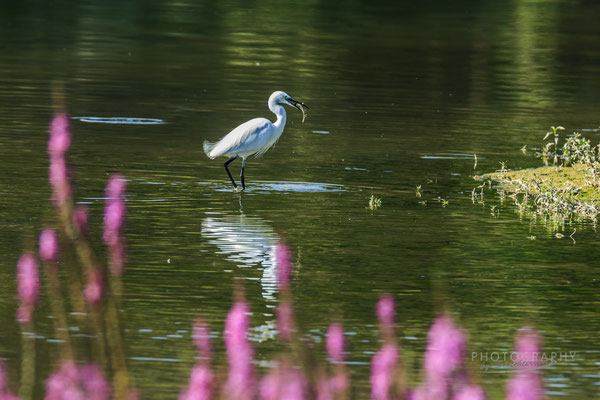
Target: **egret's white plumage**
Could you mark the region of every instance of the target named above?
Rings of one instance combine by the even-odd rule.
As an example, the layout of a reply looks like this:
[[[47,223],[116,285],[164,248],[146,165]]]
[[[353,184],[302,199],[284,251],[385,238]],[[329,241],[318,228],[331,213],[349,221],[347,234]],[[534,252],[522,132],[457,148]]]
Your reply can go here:
[[[248,121],[240,125],[234,129],[217,142],[213,142],[205,141],[203,147],[205,152],[209,158],[213,159],[220,156],[226,156],[230,158],[224,165],[227,172],[235,188],[238,188],[228,169],[228,164],[237,158],[242,156],[242,166],[241,177],[242,187],[245,188],[244,177],[244,173],[245,159],[252,154],[258,157],[262,155],[278,141],[284,129],[286,121],[286,112],[283,105],[288,105],[296,107],[305,115],[305,110],[306,106],[302,103],[293,99],[283,91],[276,91],[270,97],[268,101],[268,108],[278,117],[274,123],[269,120],[264,118],[256,118]]]

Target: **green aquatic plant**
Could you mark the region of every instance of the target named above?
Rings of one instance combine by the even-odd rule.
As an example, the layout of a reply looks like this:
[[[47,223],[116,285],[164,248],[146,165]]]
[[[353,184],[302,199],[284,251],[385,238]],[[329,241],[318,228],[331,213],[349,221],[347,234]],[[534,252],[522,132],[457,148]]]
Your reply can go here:
[[[558,149],[559,135],[559,131],[566,129],[561,126],[551,126],[551,130],[546,133],[543,140],[546,140],[549,136],[553,135],[553,142],[547,143],[544,147],[544,153],[545,155],[544,160],[546,166],[547,164],[547,157],[550,153],[550,148],[554,145],[554,165],[556,165],[558,160]]]
[[[382,203],[381,199],[377,197],[375,197],[372,193],[368,203],[368,207],[367,208],[371,210],[375,210],[381,207]]]
[[[560,132],[565,128],[561,126],[553,126],[543,138],[552,137],[552,141],[548,142],[537,155],[541,158],[546,166],[535,169],[508,170],[505,162],[500,162],[501,168],[495,172],[484,175],[483,180],[499,182],[498,192],[502,197],[506,195],[513,200],[520,214],[527,214],[534,219],[540,219],[556,230],[572,222],[590,220],[595,224],[600,210],[600,145],[593,146],[590,140],[576,132],[564,141],[562,148],[559,147]],[[472,190],[472,200],[476,198],[475,189],[485,186],[485,182]],[[548,157],[554,157],[553,166],[548,166]]]

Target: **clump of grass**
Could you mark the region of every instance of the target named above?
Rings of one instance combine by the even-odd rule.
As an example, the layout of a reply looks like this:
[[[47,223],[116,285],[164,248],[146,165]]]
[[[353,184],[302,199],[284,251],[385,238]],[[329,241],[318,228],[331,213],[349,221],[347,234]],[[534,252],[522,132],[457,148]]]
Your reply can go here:
[[[595,226],[600,209],[600,144],[593,146],[590,140],[575,132],[566,138],[560,147],[562,126],[552,126],[542,140],[550,139],[536,155],[543,160],[545,166],[534,169],[514,170],[507,169],[507,162],[500,162],[501,168],[495,172],[475,178],[499,182],[498,190],[501,195],[512,199],[521,214],[526,214],[533,219],[542,221],[557,229],[574,222],[592,221]],[[483,190],[485,183],[472,190],[472,200],[483,200]],[[481,189],[481,193],[477,195],[477,189]]]
[[[371,196],[368,203],[368,207],[367,208],[371,210],[375,210],[381,207],[382,203],[381,198],[379,198],[371,194]]]

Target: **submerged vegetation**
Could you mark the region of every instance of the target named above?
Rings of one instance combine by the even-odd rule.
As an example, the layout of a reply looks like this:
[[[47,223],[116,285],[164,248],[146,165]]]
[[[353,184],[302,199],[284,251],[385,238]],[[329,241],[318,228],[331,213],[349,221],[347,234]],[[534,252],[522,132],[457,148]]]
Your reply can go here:
[[[124,228],[126,213],[126,179],[118,174],[110,176],[105,193],[103,241],[107,251],[106,264],[95,255],[88,237],[92,228],[88,222],[89,209],[75,205],[72,177],[66,155],[71,143],[69,120],[65,114],[58,114],[51,123],[48,150],[50,157],[49,177],[55,214],[54,225],[41,230],[37,254],[31,248],[18,259],[16,276],[19,307],[15,316],[22,329],[22,351],[18,395],[14,395],[7,364],[0,363],[0,399],[24,399],[41,398],[54,400],[97,399],[136,399],[144,397],[134,386],[128,367],[121,309],[126,258]],[[342,324],[335,322],[329,325],[325,345],[328,361],[319,361],[311,354],[315,345],[295,329],[291,278],[294,271],[291,252],[285,244],[279,243],[275,249],[279,300],[276,311],[279,354],[262,377],[257,372],[254,345],[249,339],[251,311],[240,288],[234,291],[234,301],[226,320],[223,334],[227,356],[224,365],[213,365],[210,327],[201,317],[195,323],[190,336],[196,348],[197,360],[191,370],[188,383],[180,390],[179,399],[294,400],[315,399],[324,400],[366,398],[357,388],[367,386],[373,400],[483,400],[488,397],[478,382],[476,359],[467,357],[467,333],[447,315],[438,316],[429,330],[419,384],[408,382],[396,334],[394,298],[383,294],[374,309],[379,323],[380,345],[372,357],[369,384],[351,382],[346,359],[346,340]],[[531,328],[519,331],[509,366],[513,371],[506,387],[506,399],[540,400],[543,396],[541,369],[544,365],[537,335]],[[54,367],[49,376],[40,376],[43,370],[36,365],[37,309],[41,301],[48,301],[58,348],[51,357]],[[75,338],[72,332],[82,332],[87,339]],[[380,199],[372,196],[370,202],[381,205]]]
[[[477,179],[500,184],[497,188],[503,198],[507,196],[512,199],[521,213],[526,213],[533,218],[541,218],[557,229],[569,223],[587,220],[597,224],[597,217],[600,212],[600,144],[593,146],[590,140],[576,132],[566,138],[560,148],[560,132],[565,130],[562,126],[553,126],[546,134],[543,140],[551,139],[535,155],[543,160],[544,165],[534,169],[508,170],[506,162],[501,162],[501,168],[495,172],[475,177]],[[472,190],[472,200],[482,200],[485,183]],[[521,150],[525,152],[525,145]]]

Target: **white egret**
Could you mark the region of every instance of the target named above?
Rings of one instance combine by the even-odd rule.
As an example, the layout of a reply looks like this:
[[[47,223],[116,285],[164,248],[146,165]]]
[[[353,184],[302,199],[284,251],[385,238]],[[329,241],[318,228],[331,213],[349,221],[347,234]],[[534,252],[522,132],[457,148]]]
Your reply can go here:
[[[298,108],[303,114],[303,118],[302,122],[304,122],[306,105],[294,99],[283,91],[276,91],[269,96],[268,105],[269,109],[278,117],[274,123],[265,118],[256,118],[248,121],[240,125],[234,129],[217,142],[204,141],[203,147],[206,154],[211,159],[221,156],[226,156],[231,158],[223,164],[235,190],[237,186],[228,168],[229,164],[240,156],[242,159],[242,165],[240,178],[243,190],[245,189],[244,170],[246,158],[251,155],[258,157],[262,155],[277,142],[283,132],[286,121],[286,112],[283,105],[288,105]]]

